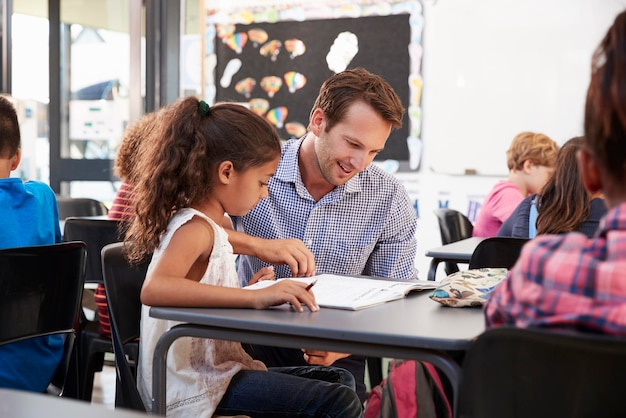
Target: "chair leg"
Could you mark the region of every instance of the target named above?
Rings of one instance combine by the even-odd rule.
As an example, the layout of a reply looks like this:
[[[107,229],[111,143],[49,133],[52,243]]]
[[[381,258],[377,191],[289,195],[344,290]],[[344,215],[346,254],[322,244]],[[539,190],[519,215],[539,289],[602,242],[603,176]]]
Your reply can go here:
[[[76,340],[72,352],[68,369],[64,387],[62,393],[62,397],[65,397],[73,399],[80,399],[79,390],[80,392],[80,376],[79,357],[78,340]]]
[[[367,357],[366,360],[369,375],[370,387],[373,388],[381,382],[383,378],[382,365],[382,358],[376,357]]]
[[[455,263],[449,262],[445,262],[445,264],[444,269],[447,275],[449,275],[455,273],[459,271],[458,265]]]
[[[90,358],[84,360],[82,365],[83,369],[81,372],[81,378],[80,399],[91,402],[92,397],[94,376],[96,372],[101,371],[104,363],[104,352],[98,352],[91,354]]]

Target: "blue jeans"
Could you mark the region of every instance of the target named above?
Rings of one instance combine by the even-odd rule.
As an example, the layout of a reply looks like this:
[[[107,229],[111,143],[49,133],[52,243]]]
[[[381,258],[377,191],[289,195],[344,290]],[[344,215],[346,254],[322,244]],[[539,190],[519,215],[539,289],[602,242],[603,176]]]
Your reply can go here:
[[[313,366],[287,367],[271,368],[267,371],[242,370],[233,377],[226,392],[215,412],[221,415],[247,415],[253,417],[268,417],[276,418],[285,417],[302,418],[307,417],[334,418],[339,417],[358,418],[363,416],[362,405],[354,389],[355,385],[353,376],[346,370],[334,367]]]

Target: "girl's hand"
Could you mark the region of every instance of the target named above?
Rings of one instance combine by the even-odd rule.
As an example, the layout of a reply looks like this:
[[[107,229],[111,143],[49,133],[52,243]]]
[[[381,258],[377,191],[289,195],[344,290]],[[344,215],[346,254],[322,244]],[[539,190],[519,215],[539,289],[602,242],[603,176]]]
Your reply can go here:
[[[315,297],[313,292],[306,290],[307,283],[290,280],[283,280],[273,285],[262,289],[254,290],[256,298],[254,307],[257,309],[264,309],[271,306],[280,305],[284,303],[290,303],[294,309],[300,312],[304,312],[303,305],[307,306],[311,312],[319,311],[319,307],[315,301]]]
[[[250,285],[262,280],[275,280],[274,266],[268,266],[262,268],[256,273],[252,276],[248,284]]]

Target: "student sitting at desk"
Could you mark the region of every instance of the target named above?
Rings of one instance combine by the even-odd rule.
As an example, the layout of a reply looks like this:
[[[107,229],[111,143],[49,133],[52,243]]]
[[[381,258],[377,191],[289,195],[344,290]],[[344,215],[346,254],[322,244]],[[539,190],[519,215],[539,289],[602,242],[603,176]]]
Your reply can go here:
[[[142,290],[141,340],[138,370],[138,387],[145,405],[149,408],[152,402],[152,363],[155,347],[162,334],[178,323],[149,317],[149,306],[264,308],[290,302],[296,311],[317,311],[314,294],[307,290],[305,283],[287,280],[264,289],[248,290],[240,288],[233,251],[226,232],[221,226],[225,212],[242,216],[268,195],[268,180],[274,175],[280,155],[280,140],[277,133],[265,119],[239,104],[224,103],[213,106],[189,96],[164,109],[150,138],[151,147],[140,147],[133,198],[135,211],[125,238],[130,260],[138,261],[152,256]],[[238,342],[198,338],[182,338],[172,344],[167,360],[167,416],[210,417],[214,414],[289,417],[327,416],[332,417],[358,417],[362,415],[362,406],[354,388],[354,378],[348,371],[333,367],[297,367],[268,370],[262,362],[252,359]],[[274,278],[262,270],[254,275],[253,280]]]
[[[47,184],[36,181],[23,181],[18,177],[10,177],[10,173],[18,167],[21,157],[21,140],[18,119],[14,106],[4,96],[0,98],[0,248],[4,248],[54,244],[62,241],[58,216],[58,209],[55,194]],[[56,335],[26,340],[0,346],[0,387],[42,392],[46,390],[62,358],[64,347],[64,336]]]
[[[547,136],[539,133],[523,132],[516,136],[507,152],[507,162],[509,173],[507,180],[499,181],[492,189],[485,198],[473,227],[473,237],[495,237],[501,225],[511,214],[524,197],[532,193],[537,193],[545,183],[554,166],[558,149],[557,144]]]
[[[521,327],[536,327],[570,329],[626,336],[626,76],[626,12],[622,12],[616,19],[593,56],[590,82],[587,93],[584,124],[585,140],[578,154],[578,162],[584,185],[590,193],[603,192],[609,212],[602,218],[596,235],[591,239],[578,231],[560,235],[540,235],[525,245],[518,261],[505,281],[497,287],[486,304],[486,324],[490,327],[506,324]]]
[[[566,142],[558,152],[555,169],[540,193],[530,195],[521,202],[510,217],[503,224],[498,232],[498,236],[503,236],[523,238],[533,238],[539,234],[558,234],[573,231],[579,231],[591,238],[595,233],[600,219],[607,211],[601,193],[590,195],[585,188],[581,179],[576,159],[577,151],[583,146],[584,138],[580,137],[575,137]]]

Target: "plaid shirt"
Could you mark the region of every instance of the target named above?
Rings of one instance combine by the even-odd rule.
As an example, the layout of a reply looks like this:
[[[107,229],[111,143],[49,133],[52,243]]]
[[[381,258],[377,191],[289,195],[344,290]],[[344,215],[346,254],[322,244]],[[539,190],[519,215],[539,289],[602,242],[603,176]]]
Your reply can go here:
[[[275,175],[269,181],[269,197],[261,201],[254,210],[242,217],[233,217],[234,229],[269,239],[300,238],[314,254],[317,274],[325,273],[353,275],[367,275],[403,279],[417,279],[417,271],[414,266],[416,254],[416,215],[404,186],[394,177],[372,164],[345,184],[337,187],[316,202],[305,188],[301,178],[298,163],[298,154],[303,138],[290,140],[284,145],[280,162]],[[240,256],[238,270],[241,283],[245,285],[251,276],[263,266],[267,264],[254,257]],[[287,265],[275,266],[276,278],[291,277],[291,271]]]
[[[495,290],[486,306],[486,323],[488,327],[506,324],[522,327],[541,327],[564,328],[618,335],[626,335],[626,203],[611,209],[601,221],[595,238],[590,239],[581,233],[573,233],[557,236],[540,236],[526,244],[515,267],[509,272],[509,278]]]

